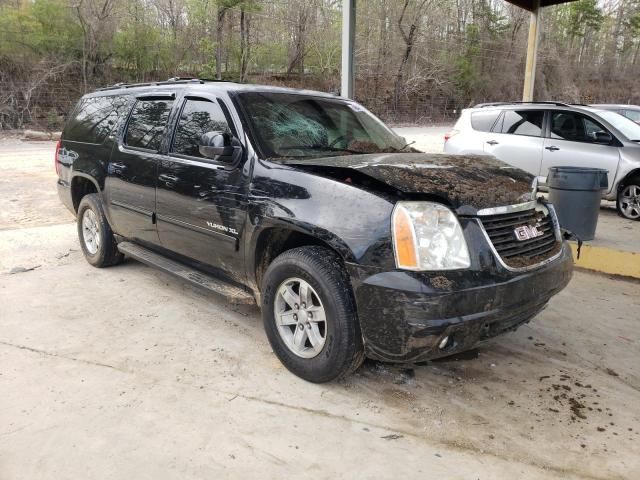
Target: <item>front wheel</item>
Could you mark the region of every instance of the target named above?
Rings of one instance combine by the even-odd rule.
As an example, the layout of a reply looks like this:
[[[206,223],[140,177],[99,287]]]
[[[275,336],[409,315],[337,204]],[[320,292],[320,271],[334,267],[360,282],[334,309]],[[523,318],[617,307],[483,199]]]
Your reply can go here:
[[[268,268],[263,279],[262,312],[265,330],[273,351],[286,368],[303,379],[316,383],[327,382],[349,374],[360,366],[364,358],[362,339],[349,280],[340,259],[331,251],[323,247],[312,246],[293,249],[278,256]]]
[[[640,177],[634,177],[625,183],[625,184],[619,191],[617,197],[616,206],[619,214],[625,218],[632,220],[640,220]]]

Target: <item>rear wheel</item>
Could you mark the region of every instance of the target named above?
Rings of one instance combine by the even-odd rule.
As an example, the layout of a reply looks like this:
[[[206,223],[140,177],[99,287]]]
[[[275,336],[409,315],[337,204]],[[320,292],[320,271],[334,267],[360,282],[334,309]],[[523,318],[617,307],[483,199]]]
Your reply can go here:
[[[634,177],[627,181],[626,181],[623,187],[619,189],[616,203],[617,209],[620,215],[628,219],[635,220],[640,220],[640,177]]]
[[[325,248],[313,246],[292,249],[277,257],[268,268],[263,279],[262,312],[265,330],[274,352],[288,370],[306,380],[317,383],[327,382],[356,371],[364,359],[363,345],[350,283],[339,258],[331,251]]]
[[[118,251],[116,242],[103,210],[98,194],[88,194],[83,197],[78,208],[77,217],[77,226],[80,243],[83,253],[87,261],[92,265],[99,268],[117,264],[124,258],[123,254]]]

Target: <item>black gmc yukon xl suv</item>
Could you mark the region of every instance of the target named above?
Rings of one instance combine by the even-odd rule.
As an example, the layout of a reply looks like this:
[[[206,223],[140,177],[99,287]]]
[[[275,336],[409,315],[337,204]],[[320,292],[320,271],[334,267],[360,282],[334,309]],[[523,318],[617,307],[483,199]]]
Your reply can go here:
[[[323,93],[228,83],[177,79],[153,84],[114,86],[84,96],[70,115],[56,152],[57,185],[62,202],[76,215],[80,245],[88,262],[97,268],[116,264],[128,255],[239,302],[257,302],[261,307],[266,334],[276,355],[290,371],[311,382],[326,382],[355,370],[366,357],[393,362],[413,362],[450,355],[516,328],[533,317],[571,280],[572,256],[563,239],[552,207],[534,195],[531,176],[489,157],[431,155],[417,152],[358,103]]]

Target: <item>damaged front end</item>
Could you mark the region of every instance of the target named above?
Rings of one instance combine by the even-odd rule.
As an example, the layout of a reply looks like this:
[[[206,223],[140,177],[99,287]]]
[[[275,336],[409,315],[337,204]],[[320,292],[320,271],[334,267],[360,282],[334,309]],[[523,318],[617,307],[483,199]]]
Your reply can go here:
[[[571,250],[563,240],[553,207],[536,197],[532,176],[490,157],[438,155],[418,153],[384,153],[320,158],[286,159],[281,162],[303,171],[352,186],[377,198],[385,198],[393,208],[389,217],[388,238],[375,241],[375,251],[389,253],[363,257],[375,259],[371,262],[346,262],[355,296],[360,324],[368,357],[385,361],[413,362],[447,356],[469,349],[480,342],[517,328],[530,320],[545,307],[550,298],[562,290],[570,281],[573,264]]]
[[[557,220],[552,207],[542,202],[532,201],[510,206],[481,209],[473,214],[458,216],[468,247],[470,264],[468,268],[448,271],[384,271],[359,265],[349,265],[367,352],[370,357],[384,361],[413,362],[442,357],[467,350],[484,341],[517,328],[530,320],[545,307],[550,298],[564,288],[571,278],[573,262],[570,248],[563,242]]]

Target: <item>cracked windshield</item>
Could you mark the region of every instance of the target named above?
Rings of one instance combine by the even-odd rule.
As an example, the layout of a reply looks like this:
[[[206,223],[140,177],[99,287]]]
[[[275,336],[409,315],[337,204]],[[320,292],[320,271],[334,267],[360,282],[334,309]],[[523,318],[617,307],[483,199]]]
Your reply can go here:
[[[363,107],[356,103],[311,96],[273,93],[244,93],[239,96],[248,116],[260,150],[265,158],[295,158],[299,159],[329,156],[375,153],[415,152],[404,139],[393,132]]]

